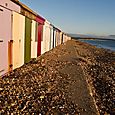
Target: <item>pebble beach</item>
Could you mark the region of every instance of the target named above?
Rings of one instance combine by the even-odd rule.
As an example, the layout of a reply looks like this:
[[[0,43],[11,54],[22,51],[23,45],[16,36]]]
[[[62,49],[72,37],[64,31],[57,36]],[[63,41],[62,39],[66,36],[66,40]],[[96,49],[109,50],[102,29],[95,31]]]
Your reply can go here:
[[[75,40],[70,40],[58,46],[52,50],[42,55],[35,59],[33,59],[28,63],[19,68],[18,68],[4,76],[0,76],[0,115],[115,115],[115,94],[114,96],[115,89],[115,52],[90,45],[86,43]]]

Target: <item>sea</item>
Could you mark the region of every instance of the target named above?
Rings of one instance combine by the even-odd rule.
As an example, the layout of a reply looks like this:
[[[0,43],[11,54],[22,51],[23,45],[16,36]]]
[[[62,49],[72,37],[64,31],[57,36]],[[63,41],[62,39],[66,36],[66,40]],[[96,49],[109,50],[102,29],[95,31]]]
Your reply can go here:
[[[90,44],[95,46],[99,48],[102,48],[111,50],[115,52],[115,38],[111,39],[79,39],[79,40]]]

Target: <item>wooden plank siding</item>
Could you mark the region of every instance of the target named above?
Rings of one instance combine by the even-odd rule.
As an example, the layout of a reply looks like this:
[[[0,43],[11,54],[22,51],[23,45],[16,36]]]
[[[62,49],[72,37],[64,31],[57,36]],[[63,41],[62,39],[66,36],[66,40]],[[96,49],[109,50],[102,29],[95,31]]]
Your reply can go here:
[[[24,63],[24,46],[25,32],[25,17],[20,14],[19,14],[15,12],[13,12],[13,16],[12,21],[13,22],[12,25],[12,32],[13,46],[13,69],[15,69],[23,65]]]
[[[45,20],[45,19],[38,15],[36,18],[36,20],[38,23],[38,41],[37,52],[37,56],[40,56],[41,54],[41,41],[43,41],[43,27]]]
[[[12,51],[12,47],[10,41],[11,43],[11,11],[4,8],[0,6],[0,10],[1,8],[0,13],[0,42],[1,40],[0,45],[0,75],[7,73],[10,69],[12,64],[12,59],[11,55]]]
[[[24,62],[27,63],[31,60],[31,25],[32,21],[28,18],[26,16],[25,21],[25,44],[24,57]]]
[[[37,32],[38,27],[38,23],[36,21],[32,20],[32,25],[31,32],[32,36],[31,37],[31,58],[36,58],[37,56],[37,50],[38,38],[37,40],[38,34],[38,30]]]

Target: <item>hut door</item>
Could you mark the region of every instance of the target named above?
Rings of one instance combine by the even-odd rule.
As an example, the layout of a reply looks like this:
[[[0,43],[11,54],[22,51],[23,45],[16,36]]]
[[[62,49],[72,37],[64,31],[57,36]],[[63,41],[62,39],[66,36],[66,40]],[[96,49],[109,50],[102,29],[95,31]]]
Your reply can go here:
[[[41,41],[43,41],[42,36],[43,29],[43,25],[38,25],[38,49],[37,56],[40,56],[41,54]]]
[[[31,60],[31,20],[30,19],[26,17],[25,20],[25,47],[24,58],[24,62],[27,63]]]
[[[37,21],[36,23],[33,19],[32,21],[32,28],[31,32],[32,30],[31,34],[32,32],[31,39],[32,37],[31,46],[31,58],[36,58],[37,56],[37,37],[38,39],[37,32],[38,34],[37,27]]]
[[[11,11],[8,10],[0,6],[0,75],[2,75],[6,73],[7,71],[8,73],[9,68],[11,65],[10,63],[10,66],[8,61],[10,60],[10,62],[12,62],[11,59],[12,60],[10,56],[12,55],[7,55],[11,52],[8,52],[8,42],[10,42],[11,38]]]
[[[13,12],[13,16],[12,20],[13,18],[12,23],[13,23],[12,26],[12,32],[13,46],[13,69],[17,68],[23,65],[24,63],[24,35],[25,31],[24,33],[25,29],[25,17],[15,12]]]
[[[0,40],[0,73],[1,73],[4,72],[5,68],[3,64],[3,60],[4,58],[2,50],[4,49],[4,42],[1,38]],[[1,75],[2,74],[0,74],[0,75]]]
[[[13,41],[11,40],[9,41],[8,42],[8,58],[9,56],[8,60],[8,64],[9,66],[8,71],[10,71],[14,68],[11,67],[13,66],[12,63],[12,51]]]

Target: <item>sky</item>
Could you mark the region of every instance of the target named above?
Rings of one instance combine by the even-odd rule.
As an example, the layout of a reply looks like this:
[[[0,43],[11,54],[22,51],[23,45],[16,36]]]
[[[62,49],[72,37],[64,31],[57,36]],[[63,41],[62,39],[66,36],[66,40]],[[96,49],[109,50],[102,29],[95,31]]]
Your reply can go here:
[[[115,0],[19,0],[30,8],[35,11],[50,22],[54,25],[59,28],[63,31],[67,33],[80,34],[85,34],[104,35],[115,35]]]

